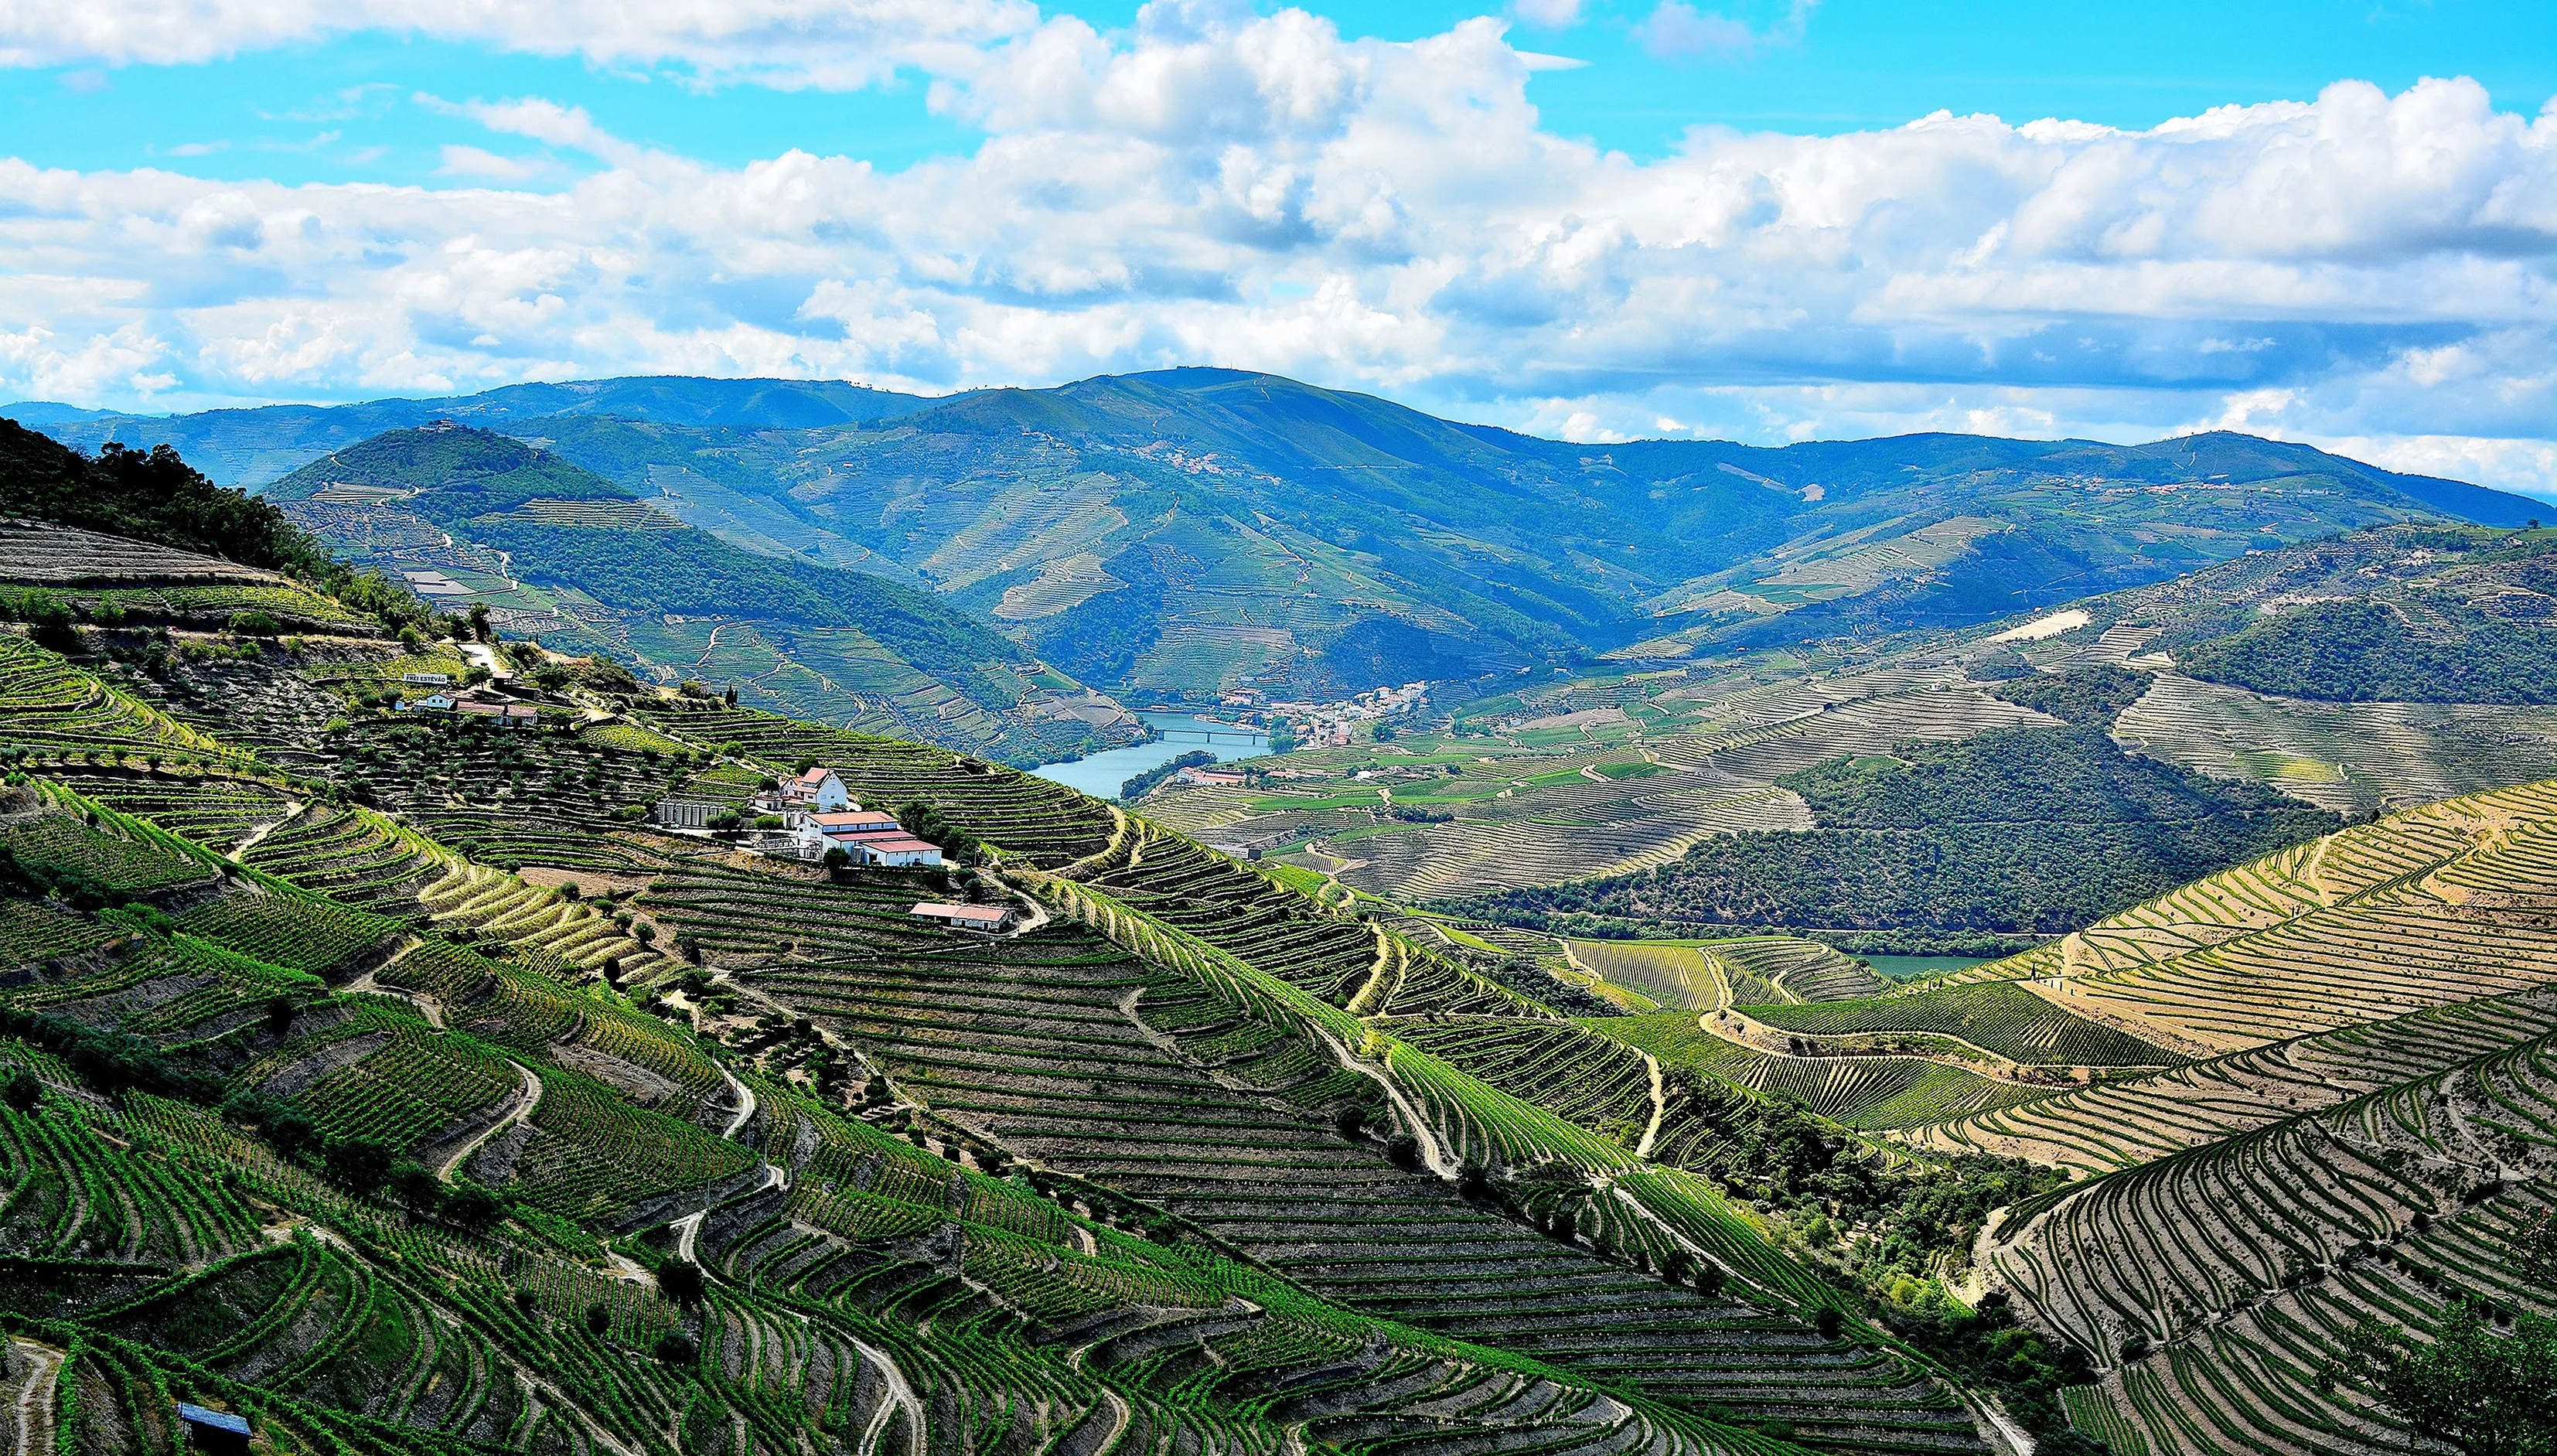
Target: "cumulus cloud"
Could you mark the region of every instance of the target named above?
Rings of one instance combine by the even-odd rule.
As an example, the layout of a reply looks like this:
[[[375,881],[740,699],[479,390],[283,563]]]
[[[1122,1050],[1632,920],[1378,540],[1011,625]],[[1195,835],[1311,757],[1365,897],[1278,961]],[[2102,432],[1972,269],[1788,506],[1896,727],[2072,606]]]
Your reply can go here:
[[[0,8],[0,66],[197,63],[282,45],[377,30],[482,44],[533,54],[581,57],[597,65],[680,66],[706,80],[839,88],[865,86],[908,65],[933,69],[963,68],[983,46],[1031,30],[1039,18],[1030,0],[20,0]]]
[[[936,73],[931,104],[986,133],[976,150],[885,173],[857,158],[795,151],[731,168],[637,147],[542,97],[433,104],[487,127],[492,146],[448,149],[449,190],[208,182],[166,170],[81,174],[0,162],[0,240],[17,270],[0,287],[0,392],[99,402],[334,397],[624,372],[830,375],[924,391],[1200,362],[1274,369],[1470,417],[1595,441],[1681,430],[1769,441],[1934,428],[2143,439],[2222,423],[2303,440],[2352,440],[2500,483],[2557,489],[2546,445],[2557,428],[2557,115],[2498,112],[2473,81],[2427,80],[2394,94],[2345,81],[2309,101],[2222,108],[2145,131],[1949,114],[1828,138],[1700,130],[1647,163],[1548,133],[1526,97],[1530,63],[1490,18],[1407,44],[1352,37],[1310,13],[1199,0],[1148,5],[1129,34],[1105,35],[1067,16],[1009,31]],[[595,167],[538,174],[497,137],[585,155]]]

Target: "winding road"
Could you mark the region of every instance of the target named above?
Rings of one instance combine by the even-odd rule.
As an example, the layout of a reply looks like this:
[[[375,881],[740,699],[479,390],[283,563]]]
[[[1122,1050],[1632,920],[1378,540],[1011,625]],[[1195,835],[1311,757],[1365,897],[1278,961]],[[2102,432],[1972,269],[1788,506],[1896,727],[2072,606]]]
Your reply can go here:
[[[865,1432],[857,1456],[877,1456],[877,1443],[891,1417],[891,1408],[902,1408],[908,1416],[908,1456],[921,1456],[925,1414],[921,1402],[895,1363],[881,1352],[865,1342],[848,1336],[861,1355],[879,1369],[888,1396],[877,1408]]]
[[[15,1456],[52,1456],[56,1445],[52,1428],[59,1375],[65,1356],[61,1351],[22,1337],[11,1338],[10,1347],[33,1366],[15,1400]]]
[[[463,1162],[494,1135],[528,1118],[541,1099],[542,1083],[532,1072],[518,1065],[522,1086],[517,1095],[517,1104],[487,1128],[458,1149],[438,1170],[439,1177],[449,1181]]]

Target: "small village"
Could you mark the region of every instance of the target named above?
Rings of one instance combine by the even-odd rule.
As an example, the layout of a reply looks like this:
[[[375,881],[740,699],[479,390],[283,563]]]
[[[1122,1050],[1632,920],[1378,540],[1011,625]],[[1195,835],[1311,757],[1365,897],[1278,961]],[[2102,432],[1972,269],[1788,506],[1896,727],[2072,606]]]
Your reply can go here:
[[[713,799],[671,794],[654,805],[650,816],[659,827],[675,833],[704,837],[742,830],[741,848],[770,858],[817,864],[831,870],[849,868],[941,871],[954,867],[941,847],[908,830],[894,815],[862,806],[835,770],[813,765],[787,778],[768,781],[745,801],[743,812]],[[1011,930],[1018,916],[1010,904],[928,901],[916,902],[909,914],[963,932],[998,936]]]
[[[1239,711],[1246,721],[1259,721],[1271,727],[1275,750],[1286,751],[1281,742],[1304,748],[1347,747],[1351,741],[1356,723],[1413,716],[1426,706],[1430,683],[1420,680],[1396,687],[1374,689],[1351,698],[1318,704],[1300,701],[1273,701],[1257,689],[1247,688],[1222,696],[1220,707]]]

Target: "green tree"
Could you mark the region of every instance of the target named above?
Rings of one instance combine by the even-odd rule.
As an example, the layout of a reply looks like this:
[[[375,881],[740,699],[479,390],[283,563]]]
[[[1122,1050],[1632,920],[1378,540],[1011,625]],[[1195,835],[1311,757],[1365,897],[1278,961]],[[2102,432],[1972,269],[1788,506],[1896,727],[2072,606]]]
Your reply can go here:
[[[2557,1320],[2522,1313],[2509,1336],[2492,1330],[2485,1305],[2471,1296],[2452,1301],[2427,1344],[2392,1324],[2367,1318],[2345,1333],[2342,1354],[2326,1371],[2327,1380],[2369,1393],[2423,1434],[2448,1443],[2471,1456],[2549,1456],[2557,1451]]]

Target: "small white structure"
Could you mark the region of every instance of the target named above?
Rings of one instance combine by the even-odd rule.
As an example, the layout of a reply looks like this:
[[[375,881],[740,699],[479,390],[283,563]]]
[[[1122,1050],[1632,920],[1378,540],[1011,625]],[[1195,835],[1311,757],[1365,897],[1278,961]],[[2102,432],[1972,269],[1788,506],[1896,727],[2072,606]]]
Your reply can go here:
[[[858,860],[875,866],[937,868],[944,866],[944,859],[938,847],[900,832],[894,835],[853,837],[837,841],[855,851]]]
[[[538,727],[539,711],[530,705],[470,701],[454,703],[454,711],[477,720],[485,721],[498,728],[513,728]]]
[[[936,921],[952,929],[985,934],[999,934],[1010,928],[1015,912],[1009,905],[981,905],[938,902],[919,902],[911,908],[910,916]]]
[[[674,829],[707,830],[710,818],[724,807],[715,801],[668,796],[653,805],[653,816],[659,825]]]
[[[401,699],[396,705],[396,712],[409,713],[424,711],[449,713],[455,710],[457,701],[447,694],[435,693],[415,699]]]

